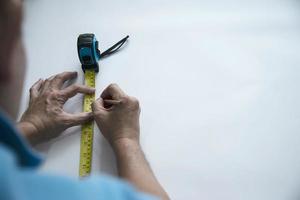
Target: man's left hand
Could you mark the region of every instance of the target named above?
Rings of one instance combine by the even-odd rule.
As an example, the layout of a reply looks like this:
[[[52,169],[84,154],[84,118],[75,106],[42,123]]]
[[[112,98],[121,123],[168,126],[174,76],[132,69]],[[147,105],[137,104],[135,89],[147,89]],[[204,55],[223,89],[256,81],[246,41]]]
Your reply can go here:
[[[30,88],[30,97],[29,106],[21,118],[20,122],[18,123],[18,127],[28,140],[33,144],[41,143],[58,136],[66,129],[72,126],[79,125],[87,122],[93,119],[93,113],[78,113],[74,114],[68,113],[63,110],[63,106],[68,99],[79,93],[88,94],[93,94],[96,89],[85,86],[74,84],[62,89],[64,83],[69,80],[73,79],[77,77],[77,72],[64,72],[46,79],[45,81],[40,79]]]

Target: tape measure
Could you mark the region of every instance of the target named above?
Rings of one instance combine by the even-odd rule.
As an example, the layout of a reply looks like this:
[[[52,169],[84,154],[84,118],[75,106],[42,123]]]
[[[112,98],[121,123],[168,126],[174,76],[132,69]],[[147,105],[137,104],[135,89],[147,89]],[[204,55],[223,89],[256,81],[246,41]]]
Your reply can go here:
[[[82,125],[81,139],[80,148],[80,158],[79,171],[79,175],[80,177],[84,177],[89,175],[91,171],[92,154],[93,144],[93,135],[94,129],[93,122],[89,122],[87,123]],[[85,85],[91,87],[95,88],[95,71],[93,70],[87,69],[89,70],[85,70]],[[90,112],[92,111],[91,106],[92,102],[96,99],[94,94],[90,95],[85,95],[84,97],[83,110],[85,112]]]
[[[96,74],[99,70],[98,60],[100,59],[100,52],[98,49],[98,42],[96,39],[94,34],[81,34],[78,38],[77,42],[77,46],[79,58],[82,64],[82,68],[84,73],[84,79],[85,85],[91,87],[95,88],[95,78]],[[91,171],[92,157],[93,146],[93,142],[94,122],[89,122],[82,125],[81,133],[80,150],[79,177],[84,177],[89,175]],[[94,94],[90,95],[85,95],[83,105],[83,112],[92,112],[91,105],[95,99],[95,95]]]
[[[111,47],[102,53],[101,54],[98,48],[98,42],[94,34],[89,33],[79,35],[77,42],[77,47],[79,59],[82,65],[82,69],[84,73],[85,85],[91,87],[96,88],[95,81],[96,73],[99,72],[99,66],[98,61],[102,58],[112,54],[118,50],[126,41],[130,37],[127,36]],[[93,122],[89,122],[82,125],[81,133],[80,150],[79,177],[83,177],[88,176],[91,172],[92,160],[93,142],[94,124]],[[94,94],[90,95],[84,95],[83,110],[85,112],[92,112],[91,105],[95,99],[95,95]]]

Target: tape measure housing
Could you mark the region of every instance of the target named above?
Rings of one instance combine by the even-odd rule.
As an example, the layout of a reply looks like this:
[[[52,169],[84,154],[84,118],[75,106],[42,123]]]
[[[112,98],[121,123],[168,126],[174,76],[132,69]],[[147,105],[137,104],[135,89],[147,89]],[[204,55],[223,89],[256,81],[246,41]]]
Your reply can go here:
[[[85,73],[86,68],[87,69],[94,69],[97,73],[99,70],[99,66],[98,62],[100,59],[100,52],[98,48],[98,42],[94,34],[90,33],[87,33],[79,35],[77,42],[77,49],[79,58],[82,65],[82,68]]]

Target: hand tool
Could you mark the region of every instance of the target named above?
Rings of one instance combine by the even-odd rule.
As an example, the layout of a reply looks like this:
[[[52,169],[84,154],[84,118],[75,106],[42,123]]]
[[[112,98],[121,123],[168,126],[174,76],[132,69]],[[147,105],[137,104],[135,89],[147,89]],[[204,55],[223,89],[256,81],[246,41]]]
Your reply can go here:
[[[99,71],[99,66],[98,62],[99,60],[108,56],[114,53],[120,49],[130,36],[127,36],[105,51],[102,54],[98,48],[99,44],[94,34],[90,33],[86,33],[84,34],[80,34],[77,41],[77,47],[79,59],[82,65],[82,69],[84,73],[84,85],[95,88],[95,79],[96,75]],[[79,172],[79,176],[82,177],[88,176],[91,172],[92,157],[93,141],[93,122],[89,122],[82,125],[80,147],[80,155]],[[84,95],[83,108],[83,112],[91,112],[91,105],[95,98],[94,94]]]

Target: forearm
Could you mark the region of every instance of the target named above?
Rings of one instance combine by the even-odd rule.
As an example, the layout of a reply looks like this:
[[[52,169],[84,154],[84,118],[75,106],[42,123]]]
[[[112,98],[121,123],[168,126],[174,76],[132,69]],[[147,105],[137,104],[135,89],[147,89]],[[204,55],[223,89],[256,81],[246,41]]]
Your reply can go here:
[[[138,142],[128,139],[120,139],[113,144],[113,148],[115,152],[116,157],[119,176],[129,181],[139,189],[150,194],[152,194],[162,198],[163,199],[169,199],[168,195],[161,186],[155,177],[147,161],[146,160],[141,148]]]

